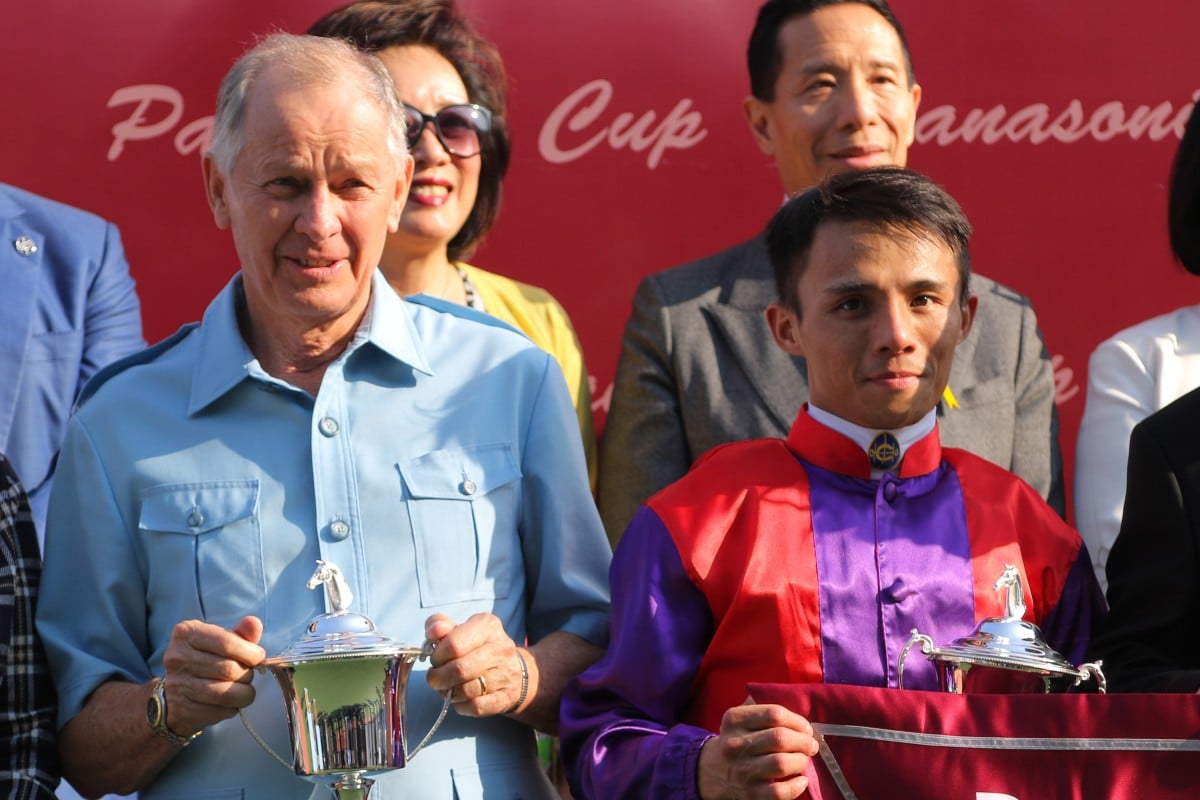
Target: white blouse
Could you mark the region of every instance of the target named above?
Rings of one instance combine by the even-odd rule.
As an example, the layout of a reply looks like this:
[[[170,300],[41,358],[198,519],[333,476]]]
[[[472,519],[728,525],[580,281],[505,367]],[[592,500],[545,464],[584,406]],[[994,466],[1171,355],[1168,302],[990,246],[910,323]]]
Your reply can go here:
[[[1119,531],[1125,496],[1129,438],[1135,424],[1200,385],[1200,305],[1192,305],[1148,320],[1120,332],[1099,345],[1089,359],[1086,404],[1076,443],[1075,486],[1075,514],[1078,530],[1088,548],[1101,586],[1106,589],[1105,562]]]

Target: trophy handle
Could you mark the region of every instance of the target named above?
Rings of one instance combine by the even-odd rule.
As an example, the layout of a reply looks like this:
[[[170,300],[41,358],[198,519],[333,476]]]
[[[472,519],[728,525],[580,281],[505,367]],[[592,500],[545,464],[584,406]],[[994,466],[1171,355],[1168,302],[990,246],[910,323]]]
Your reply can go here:
[[[1074,685],[1077,686],[1088,677],[1092,677],[1097,681],[1099,694],[1106,694],[1107,685],[1106,678],[1101,670],[1103,662],[1100,660],[1096,660],[1098,661],[1081,664],[1078,668],[1084,675],[1076,680]]]
[[[910,638],[899,655],[898,662],[898,688],[903,689],[903,680],[904,662],[909,651],[915,644],[921,644],[921,652],[926,655],[932,652],[934,645],[933,640],[929,637],[918,632],[917,628],[911,630]]]
[[[410,751],[405,753],[405,763],[411,760],[429,741],[445,719],[451,704],[451,693],[447,691],[441,710],[432,727],[421,741]],[[423,661],[429,660],[438,642],[427,639],[417,659]]]
[[[239,709],[238,714],[245,728],[260,747],[286,768],[293,771],[294,765],[286,761],[277,754],[257,733],[252,726],[244,712],[244,709]]]

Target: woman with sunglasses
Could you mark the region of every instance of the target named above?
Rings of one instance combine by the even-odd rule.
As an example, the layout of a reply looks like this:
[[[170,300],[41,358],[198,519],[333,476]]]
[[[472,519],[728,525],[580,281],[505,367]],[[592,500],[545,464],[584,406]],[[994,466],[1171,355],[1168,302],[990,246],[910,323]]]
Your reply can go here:
[[[309,28],[308,34],[346,39],[363,50],[375,53],[388,68],[408,116],[408,145],[415,162],[413,180],[398,232],[389,237],[380,266],[392,286],[402,295],[424,293],[484,311],[521,330],[556,359],[566,379],[576,409],[593,489],[596,475],[596,449],[588,378],[577,336],[563,307],[547,292],[465,263],[496,219],[500,205],[502,181],[509,162],[510,146],[505,115],[505,70],[495,46],[478,35],[448,0],[361,0],[327,14]]]
[[[414,161],[413,179],[398,231],[387,238],[380,269],[401,295],[424,293],[478,308],[520,329],[558,360],[573,395],[594,481],[594,442],[588,385],[578,342],[564,309],[546,292],[463,263],[495,220],[510,149],[504,114],[504,70],[494,46],[480,37],[446,0],[360,0],[324,16],[309,29],[310,34],[340,38],[377,55],[390,72],[407,114],[408,145]],[[475,591],[468,578],[456,601],[413,609],[414,618],[441,611],[458,624],[447,634],[428,628],[426,634],[441,639],[424,682],[414,681],[408,696],[412,731],[421,732],[433,721],[412,710],[432,711],[434,696],[418,683],[438,691],[436,672],[459,669],[488,675],[469,696],[450,692],[456,708],[407,772],[406,781],[426,781],[424,796],[557,798],[539,759],[533,727],[554,734],[562,686],[601,655],[600,646],[574,633],[585,603],[572,587],[581,576],[567,575],[565,589],[554,585],[552,572],[561,573],[554,553],[570,548],[573,530],[539,536],[537,531],[488,532],[488,525],[476,525],[477,549],[522,565],[521,578],[493,597]],[[450,462],[445,475],[423,487],[425,503],[462,507],[464,496],[496,491],[495,509],[505,505],[505,471],[469,482],[455,474],[457,454],[448,449],[427,456],[431,463]],[[434,577],[445,587],[472,574],[474,552],[446,554],[444,572]],[[434,547],[444,540],[440,517],[412,534]],[[490,509],[485,502],[481,509],[466,509],[465,525]],[[477,763],[464,764],[464,751],[470,751]],[[447,775],[454,789],[449,793],[440,776]],[[500,528],[501,511],[496,511],[493,528]]]

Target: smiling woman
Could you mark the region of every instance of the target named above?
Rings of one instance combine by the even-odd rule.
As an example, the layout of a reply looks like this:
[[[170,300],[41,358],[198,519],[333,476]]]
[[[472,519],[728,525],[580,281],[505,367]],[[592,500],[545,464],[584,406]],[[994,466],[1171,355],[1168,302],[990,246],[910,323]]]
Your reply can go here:
[[[505,112],[505,70],[495,46],[480,36],[447,0],[361,0],[327,14],[309,28],[308,34],[345,39],[380,58],[390,73],[406,112],[408,146],[414,162],[413,179],[397,232],[389,237],[379,266],[394,289],[402,295],[427,294],[484,311],[520,329],[556,359],[565,377],[576,412],[594,490],[596,473],[595,440],[588,379],[578,339],[564,308],[547,292],[465,263],[494,222],[499,210],[502,180],[509,162],[510,149]]]

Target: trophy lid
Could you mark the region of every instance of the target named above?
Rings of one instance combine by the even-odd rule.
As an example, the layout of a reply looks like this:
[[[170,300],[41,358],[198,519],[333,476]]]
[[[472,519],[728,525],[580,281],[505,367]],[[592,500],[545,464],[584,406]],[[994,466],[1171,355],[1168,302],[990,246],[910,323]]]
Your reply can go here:
[[[1027,621],[1001,618],[990,618],[982,621],[971,635],[955,640],[952,644],[934,650],[933,657],[950,659],[956,662],[1050,674],[1059,674],[1081,677],[1084,673],[1044,641],[1037,626]]]
[[[338,567],[333,562],[318,560],[316,570],[306,585],[311,589],[323,584],[334,611],[314,617],[307,625],[304,633],[278,654],[264,661],[265,666],[284,666],[308,661],[355,657],[392,656],[403,654],[420,655],[421,648],[400,643],[378,631],[373,621],[364,615],[347,610],[353,596]]]
[[[1076,667],[1044,641],[1039,627],[1023,619],[1027,607],[1023,598],[1021,577],[1015,566],[1006,564],[1006,569],[993,586],[999,591],[1006,590],[1005,617],[984,618],[971,634],[956,640],[948,646],[933,649],[929,656],[934,659],[985,666],[1050,674],[1060,674],[1080,678],[1087,674],[1086,670]]]

